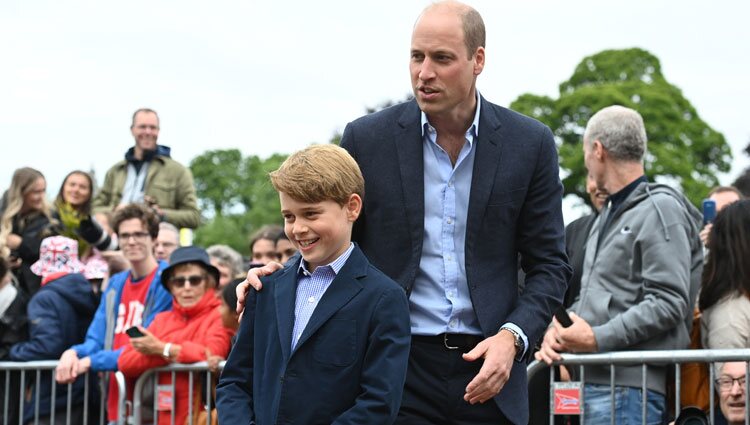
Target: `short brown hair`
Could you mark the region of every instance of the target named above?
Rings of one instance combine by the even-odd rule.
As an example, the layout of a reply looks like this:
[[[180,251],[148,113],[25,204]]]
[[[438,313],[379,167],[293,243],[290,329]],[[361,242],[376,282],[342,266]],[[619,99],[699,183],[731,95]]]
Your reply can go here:
[[[156,116],[157,120],[157,123],[160,123],[160,120],[158,114],[155,110],[148,108],[140,108],[133,113],[131,124],[131,129],[134,127],[135,121],[137,114],[142,112],[145,113],[152,113]]]
[[[364,198],[364,180],[358,165],[345,149],[332,144],[325,145],[314,145],[293,154],[284,161],[278,170],[274,171],[269,174],[272,184],[277,191],[283,193],[300,202],[314,203],[328,200],[332,200],[343,206],[347,203],[351,195],[356,194]]]
[[[471,59],[474,55],[479,47],[485,47],[486,39],[486,32],[483,20],[480,14],[474,9],[469,7],[461,16],[464,35],[464,42],[467,49],[468,59]]]
[[[115,211],[112,221],[112,227],[115,232],[119,234],[119,225],[124,221],[135,218],[140,220],[152,239],[156,239],[158,235],[160,221],[156,214],[151,208],[141,204],[131,203]]]

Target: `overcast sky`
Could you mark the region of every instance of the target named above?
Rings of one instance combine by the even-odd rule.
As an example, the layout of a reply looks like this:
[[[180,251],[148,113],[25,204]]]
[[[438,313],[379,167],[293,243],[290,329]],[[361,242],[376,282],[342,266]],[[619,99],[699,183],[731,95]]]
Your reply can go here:
[[[132,111],[143,106],[158,110],[161,120],[160,144],[171,146],[174,158],[187,165],[192,158],[208,149],[240,148],[244,153],[266,157],[274,152],[289,153],[313,142],[324,142],[370,107],[391,99],[402,99],[409,93],[408,62],[411,27],[426,1],[397,0],[359,1],[142,1],[119,2],[28,0],[1,0],[0,5],[0,173],[0,189],[9,186],[13,169],[28,165],[43,171],[52,197],[67,171],[93,168],[101,182],[107,169],[134,143],[129,128]],[[486,98],[505,107],[523,92],[558,97],[558,84],[569,77],[582,58],[605,49],[640,47],[659,57],[666,80],[679,87],[709,125],[725,135],[735,156],[732,172],[720,179],[729,184],[750,162],[741,150],[750,142],[749,108],[750,90],[750,1],[607,1],[549,0],[523,1],[477,0],[470,3],[483,15],[487,28],[487,63],[477,85]]]

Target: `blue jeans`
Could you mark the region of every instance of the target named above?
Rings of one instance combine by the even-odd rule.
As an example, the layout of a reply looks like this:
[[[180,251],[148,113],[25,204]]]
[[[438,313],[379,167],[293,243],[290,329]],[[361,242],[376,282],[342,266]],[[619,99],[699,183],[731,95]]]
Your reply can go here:
[[[611,408],[610,385],[585,384],[584,389],[584,423],[594,425],[611,424]],[[614,406],[615,424],[620,425],[642,424],[642,392],[641,388],[625,387],[614,387]],[[665,396],[648,389],[647,394],[646,424],[661,425],[665,408]]]

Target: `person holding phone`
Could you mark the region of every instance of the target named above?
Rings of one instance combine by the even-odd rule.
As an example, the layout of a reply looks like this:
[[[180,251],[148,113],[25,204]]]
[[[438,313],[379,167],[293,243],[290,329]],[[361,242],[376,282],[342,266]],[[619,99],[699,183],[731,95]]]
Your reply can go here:
[[[225,359],[230,349],[230,341],[234,331],[223,326],[220,309],[221,302],[215,294],[220,274],[218,269],[211,264],[207,252],[199,246],[180,247],[171,254],[169,267],[162,272],[161,284],[173,295],[172,310],[158,313],[149,327],[137,326],[127,329],[130,339],[118,360],[118,368],[127,377],[135,379],[147,370],[173,363],[193,363],[212,359],[216,362]],[[158,424],[185,424],[190,404],[189,375],[185,373],[176,374],[173,383],[172,372],[159,374],[158,380],[160,391],[159,398],[167,394],[174,399],[174,413],[171,405],[159,406]],[[194,379],[193,395],[200,398],[200,379]],[[192,410],[197,415],[204,404],[196,403],[199,407]]]
[[[647,143],[644,120],[636,110],[614,104],[599,111],[588,121],[583,138],[584,161],[598,188],[610,193],[606,204],[593,224],[586,243],[580,294],[569,309],[572,325],[566,328],[555,318],[546,334],[536,358],[549,364],[560,359],[562,352],[586,353],[634,350],[670,350],[687,348],[693,306],[704,259],[699,238],[701,214],[680,192],[666,185],[648,182],[643,164]],[[649,365],[646,370],[647,392],[642,394],[643,369],[639,366],[616,367],[614,378],[615,392],[611,394],[611,372],[609,366],[589,366],[585,368],[584,398],[585,424],[609,423],[612,415],[651,424],[660,423],[666,406],[665,389],[667,365]],[[616,408],[611,413],[612,399]],[[644,410],[647,418],[641,418]]]
[[[703,245],[707,247],[709,243],[709,238],[715,217],[723,208],[732,203],[745,198],[737,188],[730,186],[718,186],[710,191],[707,198],[703,204],[703,228],[700,233],[700,237]]]
[[[141,204],[129,204],[117,211],[113,218],[113,227],[116,231],[124,257],[130,262],[132,268],[112,276],[98,306],[83,343],[75,345],[63,352],[56,370],[56,379],[58,383],[67,383],[74,382],[78,376],[89,371],[116,371],[118,359],[124,347],[130,340],[126,330],[140,324],[149,325],[157,313],[167,310],[171,307],[172,297],[161,284],[161,272],[169,265],[165,262],[155,260],[153,246],[158,234],[159,220],[151,209]],[[110,373],[107,404],[108,420],[112,422],[117,420],[118,389],[113,374]],[[132,391],[136,380],[127,381],[128,400],[132,400]]]

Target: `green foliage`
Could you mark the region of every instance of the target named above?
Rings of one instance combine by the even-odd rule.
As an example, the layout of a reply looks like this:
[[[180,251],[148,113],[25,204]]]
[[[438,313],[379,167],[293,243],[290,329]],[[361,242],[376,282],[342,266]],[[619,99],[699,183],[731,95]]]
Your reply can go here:
[[[589,199],[585,191],[585,170],[582,149],[582,138],[586,123],[595,112],[607,106],[618,104],[637,110],[643,117],[649,139],[647,156],[645,160],[646,174],[652,182],[657,175],[680,185],[686,196],[697,206],[710,189],[718,184],[717,173],[729,171],[732,156],[730,148],[722,134],[714,130],[700,118],[696,110],[677,87],[667,82],[662,73],[659,59],[645,50],[634,48],[623,50],[606,50],[583,59],[569,79],[560,84],[560,95],[558,99],[530,94],[522,94],[511,104],[511,108],[540,120],[549,126],[555,134],[559,147],[560,165],[564,174],[563,182],[566,194],[575,194],[588,203]]]
[[[224,211],[239,202],[238,193],[243,173],[241,152],[237,149],[229,149],[227,150],[210,150],[194,158],[190,163],[189,167],[193,175],[197,196],[204,211],[209,211],[218,216],[222,216]]]
[[[248,240],[250,234],[265,224],[281,223],[279,197],[270,182],[268,174],[279,167],[286,158],[284,154],[275,154],[265,160],[253,155],[243,158],[239,150],[235,149],[222,150],[208,151],[192,160],[190,166],[193,175],[199,200],[204,215],[210,217],[209,221],[194,233],[195,244],[206,247],[217,243],[226,244],[243,254],[249,254]]]

